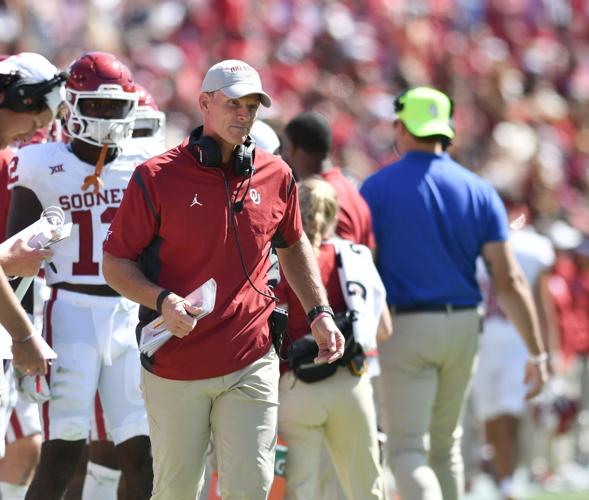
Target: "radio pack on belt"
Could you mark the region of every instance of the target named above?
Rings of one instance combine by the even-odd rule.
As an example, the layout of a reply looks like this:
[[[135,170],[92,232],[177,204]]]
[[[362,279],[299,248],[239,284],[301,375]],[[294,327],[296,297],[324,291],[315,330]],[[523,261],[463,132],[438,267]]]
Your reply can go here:
[[[345,349],[342,358],[330,364],[315,364],[313,360],[317,357],[319,350],[316,342],[311,332],[293,342],[288,348],[286,357],[290,368],[296,377],[306,383],[313,383],[327,378],[333,375],[339,366],[347,366],[354,375],[361,376],[366,370],[365,355],[361,346],[354,340],[352,324],[352,314],[348,311],[336,315],[335,322],[345,338]]]
[[[286,361],[281,354],[284,336],[287,332],[288,320],[288,311],[279,307],[275,307],[269,319],[270,329],[273,345],[280,359]]]

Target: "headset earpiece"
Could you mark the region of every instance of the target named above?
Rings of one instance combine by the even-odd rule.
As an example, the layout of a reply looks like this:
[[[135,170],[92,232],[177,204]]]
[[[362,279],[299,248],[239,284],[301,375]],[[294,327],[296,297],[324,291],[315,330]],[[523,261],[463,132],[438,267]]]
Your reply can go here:
[[[202,165],[206,167],[219,167],[222,162],[222,154],[221,149],[216,140],[209,136],[202,135],[203,128],[202,126],[193,130],[189,137],[189,149],[197,161]],[[233,158],[233,163],[234,171],[237,176],[244,177],[248,177],[254,168],[255,150],[255,142],[252,138],[248,136],[245,143],[236,147]]]
[[[42,102],[47,94],[67,80],[69,76],[68,72],[62,71],[50,79],[45,81],[32,83],[25,79],[17,78],[12,80],[8,85],[4,92],[4,100],[0,106],[7,108],[15,112],[24,113],[28,113],[38,111]]]
[[[10,73],[8,74],[0,74],[0,90],[3,94],[4,93],[13,85],[20,79],[19,75],[15,73]]]
[[[234,170],[236,175],[245,177],[249,176],[254,167],[255,153],[255,149],[256,145],[254,139],[248,136],[244,144],[238,146],[234,153]]]

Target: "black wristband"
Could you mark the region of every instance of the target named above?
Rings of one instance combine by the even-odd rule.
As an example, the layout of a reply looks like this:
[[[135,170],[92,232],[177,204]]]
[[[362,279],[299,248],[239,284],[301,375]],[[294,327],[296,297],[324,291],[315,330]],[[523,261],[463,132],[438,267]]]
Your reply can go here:
[[[162,310],[161,310],[163,302],[166,297],[172,293],[170,290],[166,289],[159,294],[156,300],[156,309],[158,313],[158,314],[162,314]]]
[[[320,305],[312,308],[307,314],[308,322],[312,323],[315,318],[320,314],[322,313],[326,313],[330,315],[335,320],[335,316],[333,311],[331,307],[327,305]]]

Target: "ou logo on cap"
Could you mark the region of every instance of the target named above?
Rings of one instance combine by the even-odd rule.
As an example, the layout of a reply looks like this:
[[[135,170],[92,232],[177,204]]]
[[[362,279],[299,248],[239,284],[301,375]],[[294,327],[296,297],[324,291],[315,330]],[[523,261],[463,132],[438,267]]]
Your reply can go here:
[[[254,204],[259,205],[261,201],[261,197],[259,193],[258,193],[256,189],[252,188],[251,190],[250,188],[249,194],[251,199]]]

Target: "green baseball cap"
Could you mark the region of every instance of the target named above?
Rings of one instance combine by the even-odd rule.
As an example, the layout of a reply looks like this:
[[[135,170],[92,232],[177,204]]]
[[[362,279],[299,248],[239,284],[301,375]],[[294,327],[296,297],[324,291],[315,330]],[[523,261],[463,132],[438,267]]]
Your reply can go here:
[[[443,93],[435,89],[428,87],[417,87],[409,90],[398,96],[395,102],[395,117],[401,121],[407,128],[411,134],[417,137],[425,137],[437,135],[442,135],[450,139],[454,138],[455,134],[451,124],[451,116],[452,104],[450,98]]]

